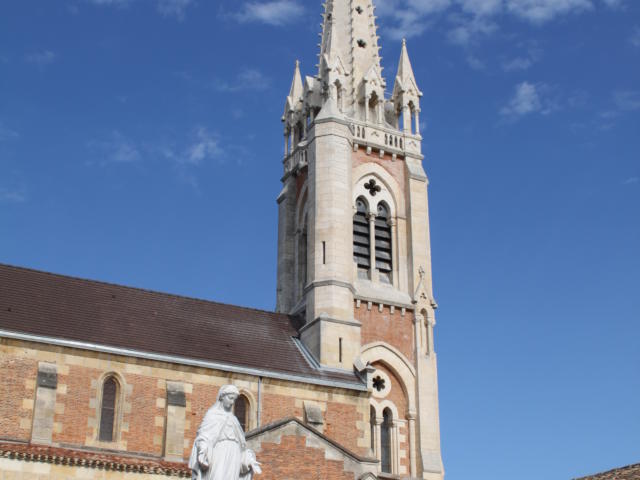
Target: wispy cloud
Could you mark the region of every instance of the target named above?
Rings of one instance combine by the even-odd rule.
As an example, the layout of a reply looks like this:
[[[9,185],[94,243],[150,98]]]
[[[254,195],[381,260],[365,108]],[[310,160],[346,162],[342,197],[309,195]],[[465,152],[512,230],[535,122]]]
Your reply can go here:
[[[0,203],[22,203],[27,200],[27,196],[26,189],[22,188],[10,188],[0,187]]]
[[[379,5],[378,14],[385,19],[388,33],[395,38],[418,36],[433,24],[433,19],[439,16],[452,24],[447,30],[447,36],[453,43],[465,46],[476,38],[488,35],[498,31],[498,21],[501,17],[510,16],[535,25],[539,25],[552,21],[561,16],[586,12],[595,9],[594,0],[388,0]],[[603,0],[610,7],[617,0]]]
[[[249,90],[258,91],[263,91],[267,89],[271,86],[271,79],[262,72],[256,69],[250,68],[246,68],[239,73],[233,81],[231,82],[219,79],[215,80],[213,86],[216,90],[224,92],[233,92]]]
[[[624,0],[602,0],[604,4],[610,8],[616,9],[620,8],[624,6]]]
[[[197,166],[206,160],[219,158],[225,153],[221,147],[219,135],[212,133],[202,126],[197,128],[192,140],[185,150],[184,154],[177,159],[179,163]]]
[[[39,52],[35,52],[27,55],[25,58],[27,62],[36,66],[40,68],[44,68],[52,63],[56,60],[57,56],[53,51],[49,50],[44,50]]]
[[[157,9],[159,13],[166,17],[174,17],[180,21],[183,21],[185,18],[186,9],[193,3],[193,0],[159,0],[158,2]]]
[[[546,94],[549,90],[548,86],[544,84],[535,84],[525,81],[516,86],[514,93],[509,101],[500,111],[501,115],[512,119],[516,119],[530,114],[537,113],[544,115],[548,114],[559,108],[556,102],[546,96]]]
[[[297,0],[273,0],[264,2],[246,2],[240,11],[230,15],[234,19],[242,23],[249,22],[254,22],[263,23],[274,26],[281,26],[295,22],[305,11],[303,6]]]
[[[626,179],[621,183],[624,185],[628,185],[637,184],[640,182],[640,178],[636,176],[633,176]]]
[[[640,109],[640,91],[626,90],[622,91],[617,91],[613,93],[613,100],[615,105],[619,110],[624,111],[632,111]]]
[[[133,0],[86,0],[90,3],[96,5],[103,6],[107,6],[124,7],[129,5],[132,1]]]
[[[635,26],[629,38],[630,43],[635,47],[640,48],[640,26]]]
[[[176,18],[177,20],[182,21],[185,19],[187,8],[195,3],[194,0],[155,0],[157,12],[163,16]],[[135,0],[85,0],[89,3],[97,6],[106,7],[111,7],[123,9],[133,4]]]
[[[142,158],[139,147],[132,141],[127,138],[120,132],[116,130],[110,134],[109,139],[103,140],[90,140],[87,145],[89,149],[95,152],[97,160],[88,162],[90,165],[96,163],[102,166],[113,164],[128,164],[140,161]]]
[[[19,137],[19,133],[16,131],[7,127],[1,122],[0,123],[0,142],[9,140],[14,139]]]

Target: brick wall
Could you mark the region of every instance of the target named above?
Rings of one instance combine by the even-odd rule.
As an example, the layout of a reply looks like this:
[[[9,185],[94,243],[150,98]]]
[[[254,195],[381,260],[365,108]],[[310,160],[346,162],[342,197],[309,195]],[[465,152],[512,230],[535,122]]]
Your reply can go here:
[[[305,436],[291,436],[282,436],[279,443],[263,443],[258,457],[263,469],[263,474],[257,477],[261,480],[288,480],[293,479],[316,480],[354,480],[354,474],[344,471],[344,461],[326,459],[324,450],[307,447]]]
[[[362,302],[359,308],[355,308],[354,313],[355,318],[362,323],[362,345],[377,341],[383,341],[398,349],[412,364],[415,358],[414,329],[412,317],[412,313],[408,312],[403,316],[400,309],[395,309],[392,315],[389,306],[384,306],[381,313],[377,304],[373,304],[371,309],[369,310],[366,302]]]
[[[31,430],[31,422],[35,397],[36,380],[38,364],[36,359],[29,357],[17,355],[2,343],[0,345],[0,438],[25,441],[30,438]]]
[[[358,151],[353,153],[352,158],[352,165],[354,169],[359,166],[365,163],[375,163],[383,167],[389,174],[393,176],[400,186],[405,186],[405,161],[397,159],[393,162],[391,154],[385,154],[383,158],[379,158],[379,152],[373,152],[369,155],[366,154],[366,149],[360,148]]]
[[[0,367],[3,373],[0,377],[0,437],[24,441],[30,440],[38,361],[56,364],[58,376],[52,441],[54,445],[74,446],[140,453],[156,457],[164,456],[164,431],[166,423],[166,381],[183,382],[185,391],[184,459],[188,458],[197,429],[208,408],[214,404],[221,384],[233,383],[250,394],[253,403],[250,408],[257,409],[258,379],[245,375],[236,375],[203,369],[64,348],[53,347],[12,340],[1,345]],[[261,422],[262,426],[292,416],[304,421],[304,401],[312,401],[321,405],[325,420],[324,433],[348,449],[361,454],[366,453],[366,423],[368,412],[368,398],[366,393],[267,379],[263,379]],[[99,442],[98,431],[102,382],[106,374],[115,374],[122,386],[118,398],[119,429],[114,442]]]

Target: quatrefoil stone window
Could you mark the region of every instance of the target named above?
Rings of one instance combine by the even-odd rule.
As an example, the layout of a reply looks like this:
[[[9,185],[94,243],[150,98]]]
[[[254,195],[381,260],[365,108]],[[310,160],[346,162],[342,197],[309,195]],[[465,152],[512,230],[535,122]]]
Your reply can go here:
[[[374,388],[379,392],[381,392],[385,387],[385,379],[384,379],[380,376],[376,376],[373,380],[373,388]]]
[[[376,180],[372,178],[368,182],[364,184],[364,188],[368,190],[371,196],[375,196],[377,193],[381,191],[381,187],[377,184]]]

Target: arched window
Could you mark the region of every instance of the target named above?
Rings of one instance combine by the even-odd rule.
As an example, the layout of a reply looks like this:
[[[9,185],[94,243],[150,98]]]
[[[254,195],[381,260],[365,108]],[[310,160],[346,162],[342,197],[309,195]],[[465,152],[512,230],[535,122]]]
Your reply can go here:
[[[367,204],[361,197],[356,200],[356,212],[353,221],[353,248],[354,260],[358,266],[358,278],[368,278],[370,267],[370,234],[369,223],[367,217]]]
[[[118,383],[115,377],[109,375],[104,381],[102,387],[102,399],[100,416],[99,441],[110,442],[114,441],[115,433],[115,421],[117,402],[117,398],[119,387]]]
[[[383,203],[379,203],[377,209],[377,214],[375,222],[375,258],[380,280],[391,284],[392,260],[392,247],[391,228],[389,224],[389,208]]]
[[[383,422],[381,428],[381,471],[387,473],[392,473],[391,460],[391,444],[392,414],[388,407],[383,410]]]
[[[249,402],[247,398],[243,395],[239,395],[236,400],[234,406],[234,413],[238,420],[243,431],[247,431],[247,427],[249,426]]]

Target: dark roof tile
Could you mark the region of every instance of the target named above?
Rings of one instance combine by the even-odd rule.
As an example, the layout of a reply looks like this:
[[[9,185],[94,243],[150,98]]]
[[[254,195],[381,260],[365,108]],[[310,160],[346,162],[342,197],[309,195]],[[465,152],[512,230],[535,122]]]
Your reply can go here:
[[[0,264],[0,329],[127,349],[256,369],[326,381],[347,382],[362,389],[362,383],[354,373],[317,369],[311,366],[293,340],[297,333],[293,319],[287,315],[135,288],[59,275],[18,267]]]

